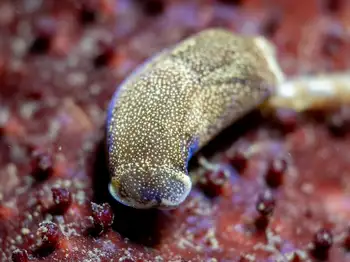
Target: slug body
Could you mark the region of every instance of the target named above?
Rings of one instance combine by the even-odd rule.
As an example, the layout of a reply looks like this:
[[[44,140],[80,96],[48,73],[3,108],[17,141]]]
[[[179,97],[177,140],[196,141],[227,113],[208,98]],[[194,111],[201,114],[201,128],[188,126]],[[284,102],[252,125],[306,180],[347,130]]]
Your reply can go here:
[[[249,111],[258,106],[274,93],[275,87],[283,81],[283,75],[275,59],[273,46],[262,37],[253,37],[239,36],[221,29],[208,29],[189,38],[171,48],[165,50],[155,56],[136,69],[119,87],[110,103],[107,119],[107,139],[108,161],[111,177],[109,188],[111,195],[122,204],[140,209],[153,208],[167,209],[176,207],[185,200],[191,189],[191,181],[187,169],[189,159],[215,136]]]

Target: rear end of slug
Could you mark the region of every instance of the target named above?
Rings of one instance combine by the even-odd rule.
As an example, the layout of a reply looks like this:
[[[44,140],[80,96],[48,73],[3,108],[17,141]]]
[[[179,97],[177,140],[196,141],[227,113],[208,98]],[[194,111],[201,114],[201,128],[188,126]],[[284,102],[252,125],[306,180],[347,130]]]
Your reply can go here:
[[[109,106],[107,120],[107,140],[108,162],[111,178],[109,189],[112,196],[121,204],[140,209],[156,208],[165,209],[177,208],[187,197],[192,186],[187,167],[189,159],[215,136],[242,116],[258,106],[274,93],[275,87],[285,80],[277,62],[272,44],[262,37],[252,37],[240,36],[221,29],[208,29],[189,38],[172,47],[161,52],[140,66],[123,82],[114,95]]]

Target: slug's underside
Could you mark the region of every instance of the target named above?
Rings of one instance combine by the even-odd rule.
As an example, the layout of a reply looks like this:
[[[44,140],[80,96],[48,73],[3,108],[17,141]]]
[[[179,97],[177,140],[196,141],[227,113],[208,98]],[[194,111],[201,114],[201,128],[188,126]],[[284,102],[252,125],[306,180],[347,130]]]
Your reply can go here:
[[[148,208],[152,207],[165,208],[175,207],[184,201],[191,188],[191,184],[187,170],[187,163],[192,154],[198,150],[221,131],[243,115],[257,106],[273,93],[274,87],[284,79],[275,59],[272,46],[263,38],[254,38],[236,35],[222,29],[210,29],[198,34],[159,54],[136,70],[120,87],[112,100],[108,115],[107,134],[110,172],[112,177],[110,187],[111,194],[121,203],[138,208]]]

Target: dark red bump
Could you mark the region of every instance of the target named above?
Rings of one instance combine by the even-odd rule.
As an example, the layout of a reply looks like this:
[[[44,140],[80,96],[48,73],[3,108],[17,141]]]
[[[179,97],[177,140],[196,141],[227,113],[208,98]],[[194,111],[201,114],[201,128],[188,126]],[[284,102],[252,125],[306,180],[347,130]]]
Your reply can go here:
[[[314,236],[313,243],[313,248],[312,253],[313,255],[316,259],[325,260],[328,258],[329,250],[333,244],[333,237],[331,232],[327,229],[323,228],[316,232]]]
[[[105,203],[101,205],[99,205],[93,202],[91,202],[92,215],[94,222],[96,234],[100,234],[106,231],[112,224],[114,219],[114,215],[113,211],[111,207],[108,203]]]
[[[337,137],[342,137],[348,132],[350,128],[350,124],[348,119],[340,112],[337,112],[329,117],[327,120],[327,122],[328,128],[331,134]]]
[[[273,13],[268,18],[266,22],[263,26],[262,30],[264,33],[264,35],[272,37],[270,36],[272,36],[276,33],[278,29],[280,24],[281,24],[282,17],[280,13]]]
[[[53,188],[51,189],[53,198],[54,206],[52,207],[52,211],[55,213],[64,213],[69,207],[72,201],[70,192],[67,189],[63,188]]]
[[[46,248],[51,249],[56,247],[59,241],[60,236],[59,231],[58,225],[57,224],[50,221],[46,221],[41,223],[40,224],[36,234],[38,238],[38,246],[41,250],[42,249]]]
[[[298,254],[294,252],[289,258],[288,256],[288,262],[301,262],[303,261],[299,254]]]
[[[152,16],[156,16],[160,15],[164,12],[166,5],[165,1],[163,0],[141,0],[143,1],[139,1],[144,12],[148,15]]]
[[[32,167],[32,176],[34,177],[38,180],[42,180],[46,179],[53,174],[53,162],[51,154],[48,154],[50,153],[39,150],[35,150],[32,154],[31,169]]]
[[[35,28],[37,32],[37,36],[36,37],[29,48],[29,53],[32,54],[40,55],[41,54],[45,54],[50,50],[53,37],[57,30],[56,22],[54,19],[50,19],[44,18],[46,19],[40,19],[36,22],[35,27]]]
[[[239,6],[239,5],[243,4],[244,1],[242,0],[218,0],[219,2],[229,5]]]
[[[225,184],[226,186],[229,178],[227,174],[224,169],[220,169],[216,171],[209,171],[204,174],[203,179],[199,184],[202,189],[205,193],[206,194],[211,197],[215,197],[223,194],[225,190]]]
[[[252,261],[247,254],[244,254],[240,255],[240,256],[238,261],[241,262],[252,262]]]
[[[122,262],[134,262],[136,261],[132,258],[126,258],[122,259]]]
[[[258,195],[257,203],[256,204],[256,208],[259,213],[264,216],[271,216],[274,210],[275,206],[275,199],[271,191],[267,190],[264,191],[264,192]]]
[[[275,208],[275,198],[270,190],[265,190],[264,192],[259,194],[258,197],[256,204],[256,209],[259,213],[259,215],[256,219],[255,221],[255,225],[258,230],[265,230],[267,227],[269,223],[271,215],[272,215]]]
[[[90,24],[96,21],[96,12],[93,8],[86,5],[83,5],[80,11],[79,18],[81,24],[86,25]]]
[[[282,158],[276,158],[270,162],[265,178],[266,183],[269,187],[274,188],[276,188],[283,184],[285,173],[287,169],[287,163],[286,159]]]
[[[82,219],[81,224],[82,228],[85,232],[93,234],[95,234],[94,230],[95,231],[96,231],[95,229],[95,225],[94,220],[92,216],[86,216]]]
[[[39,100],[43,98],[43,92],[40,88],[40,90],[29,90],[26,94],[25,92],[25,97],[31,100]]]
[[[326,9],[332,13],[334,13],[340,11],[345,1],[343,0],[324,0],[324,2]]]
[[[115,51],[110,47],[106,47],[101,53],[94,58],[93,63],[93,64],[95,68],[99,68],[107,66],[111,63],[115,55]]]
[[[15,262],[28,262],[29,260],[27,251],[25,250],[24,250],[17,249],[12,252],[12,261]]]
[[[29,52],[32,54],[45,54],[49,50],[51,42],[51,38],[49,36],[45,35],[40,35],[42,36],[39,36],[35,39],[30,47]]]
[[[248,161],[247,157],[244,151],[240,149],[236,149],[232,155],[232,156],[227,157],[229,158],[230,165],[231,164],[238,172],[242,172],[247,167]]]
[[[350,228],[348,228],[344,239],[343,241],[343,245],[346,250],[349,251],[350,251]]]

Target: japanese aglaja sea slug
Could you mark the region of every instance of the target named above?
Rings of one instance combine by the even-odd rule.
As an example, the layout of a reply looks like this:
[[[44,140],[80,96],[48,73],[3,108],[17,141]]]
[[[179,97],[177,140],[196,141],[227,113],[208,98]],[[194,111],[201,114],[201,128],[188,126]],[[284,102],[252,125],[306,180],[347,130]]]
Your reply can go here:
[[[273,94],[275,87],[284,81],[284,76],[275,58],[274,46],[263,37],[243,36],[221,29],[207,29],[157,54],[142,64],[119,86],[110,103],[107,116],[107,141],[108,163],[111,176],[109,191],[116,200],[125,205],[140,209],[154,208],[165,209],[175,208],[185,200],[191,189],[192,184],[188,172],[188,161],[193,155],[219,133],[245,114],[258,106]]]

